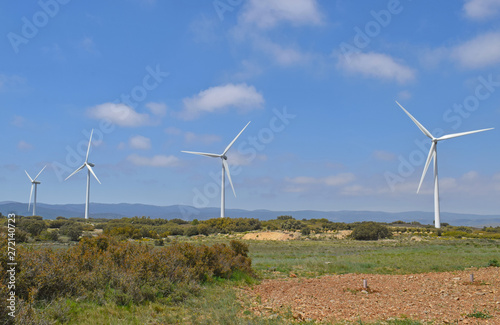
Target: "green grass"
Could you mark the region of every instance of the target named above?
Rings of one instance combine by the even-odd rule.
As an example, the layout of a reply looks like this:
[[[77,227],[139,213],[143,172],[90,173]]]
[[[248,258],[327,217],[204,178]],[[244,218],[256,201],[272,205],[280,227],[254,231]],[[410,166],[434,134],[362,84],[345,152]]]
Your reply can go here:
[[[342,241],[300,241],[278,242],[251,242],[249,255],[252,259],[254,268],[265,278],[280,276],[275,270],[286,276],[290,271],[301,276],[314,276],[335,273],[365,273],[388,274],[403,274],[460,270],[469,267],[484,267],[489,265],[492,258],[500,254],[500,248],[496,241],[486,240],[448,240],[434,239],[428,242],[411,242],[407,240],[370,242]]]
[[[493,317],[485,310],[486,311],[477,311],[475,310],[474,312],[466,315],[467,317],[471,318],[488,319]]]

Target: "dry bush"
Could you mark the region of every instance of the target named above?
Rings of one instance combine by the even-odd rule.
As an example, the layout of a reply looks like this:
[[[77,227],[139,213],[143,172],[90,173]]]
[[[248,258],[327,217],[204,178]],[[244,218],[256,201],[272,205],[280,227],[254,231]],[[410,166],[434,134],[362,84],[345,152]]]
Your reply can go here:
[[[216,277],[229,279],[235,271],[252,275],[251,261],[246,255],[248,248],[244,243],[233,242],[230,246],[222,244],[196,246],[186,243],[174,243],[169,246],[160,248],[131,242],[120,242],[111,237],[102,235],[94,238],[82,238],[78,245],[66,249],[53,250],[49,248],[34,249],[27,247],[17,246],[16,296],[27,303],[27,301],[48,303],[64,297],[84,298],[103,303],[111,301],[120,305],[165,299],[165,301],[179,301],[198,289],[199,285]],[[6,269],[0,267],[0,274],[3,280],[0,284],[0,292],[5,290]],[[6,234],[0,234],[0,246],[6,247]],[[1,265],[5,265],[7,256],[3,251],[0,255]]]

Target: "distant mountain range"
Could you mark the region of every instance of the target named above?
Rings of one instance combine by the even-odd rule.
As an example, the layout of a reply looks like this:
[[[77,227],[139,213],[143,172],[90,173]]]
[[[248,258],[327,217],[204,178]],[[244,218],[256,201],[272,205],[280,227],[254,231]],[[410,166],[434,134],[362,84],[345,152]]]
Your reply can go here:
[[[254,210],[226,209],[226,217],[256,218],[262,220],[274,219],[281,215],[290,215],[297,219],[319,219],[324,218],[336,222],[374,221],[379,222],[391,222],[399,220],[408,222],[417,221],[423,224],[432,224],[434,219],[433,212],[412,211],[404,212],[358,211],[317,211],[311,210],[289,211]],[[169,219],[178,218],[188,221],[196,219],[203,220],[219,217],[219,208],[195,208],[191,206],[178,205],[166,206],[159,206],[139,204],[113,204],[91,203],[90,210],[90,216],[94,218],[116,218],[140,216]],[[441,221],[452,225],[475,226],[500,226],[500,215],[476,215],[441,212]],[[84,204],[72,204],[56,205],[37,203],[37,214],[47,219],[54,219],[58,216],[68,217],[84,217]],[[0,212],[4,215],[11,213],[18,215],[31,215],[27,210],[27,204],[9,201],[0,203]]]

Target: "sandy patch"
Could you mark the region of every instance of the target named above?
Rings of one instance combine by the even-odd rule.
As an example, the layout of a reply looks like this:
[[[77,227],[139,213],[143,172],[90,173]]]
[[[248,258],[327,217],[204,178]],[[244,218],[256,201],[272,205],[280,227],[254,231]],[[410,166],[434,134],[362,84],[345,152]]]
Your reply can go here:
[[[249,233],[245,234],[242,238],[244,240],[276,240],[283,241],[296,239],[298,236],[293,233],[273,232],[258,232],[256,233]]]

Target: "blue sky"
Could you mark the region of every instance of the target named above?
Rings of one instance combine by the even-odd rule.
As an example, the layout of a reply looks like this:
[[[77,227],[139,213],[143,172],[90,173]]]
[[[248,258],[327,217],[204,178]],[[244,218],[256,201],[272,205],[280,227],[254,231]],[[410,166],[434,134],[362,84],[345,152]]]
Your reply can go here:
[[[441,211],[499,215],[500,177],[500,127],[500,0],[437,1],[386,0],[382,1],[258,0],[174,1],[136,0],[96,2],[43,0],[1,5],[0,118],[2,125],[0,165],[0,201],[28,202],[30,183],[24,172],[25,168],[33,177],[45,165],[49,165],[39,178],[38,201],[45,203],[83,203],[85,199],[85,172],[63,180],[83,162],[91,128],[95,130],[90,158],[101,185],[92,179],[91,202],[109,203],[178,204],[219,207],[220,160],[184,154],[182,150],[220,153],[249,121],[253,121],[228,153],[237,199],[227,190],[226,207],[247,209],[433,211],[432,169],[428,173],[419,195],[415,193],[431,143],[396,104],[396,99],[436,136],[492,127],[497,129],[438,143]]]

